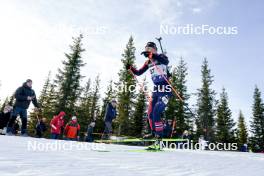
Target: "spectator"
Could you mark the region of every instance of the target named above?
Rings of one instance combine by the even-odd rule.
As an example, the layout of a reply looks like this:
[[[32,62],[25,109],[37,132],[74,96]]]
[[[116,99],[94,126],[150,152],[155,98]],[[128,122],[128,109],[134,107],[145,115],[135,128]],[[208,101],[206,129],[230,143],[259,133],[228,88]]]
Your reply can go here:
[[[85,141],[88,142],[93,142],[94,138],[93,137],[93,130],[95,126],[95,121],[91,122],[88,126],[87,131],[87,135]]]
[[[4,130],[4,127],[5,129],[10,119],[12,113],[13,107],[9,105],[7,105],[6,107],[5,105],[3,112],[0,112],[0,129]]]
[[[164,128],[163,133],[163,138],[170,138],[172,134],[172,120],[168,119],[170,120],[165,120]]]
[[[42,138],[43,134],[47,129],[46,122],[46,118],[41,118],[43,119],[38,120],[38,122],[36,126],[36,137],[41,138]]]
[[[32,88],[32,80],[28,79],[23,85],[16,90],[15,95],[16,100],[12,114],[12,116],[8,123],[7,128],[7,135],[12,135],[13,127],[15,121],[18,115],[20,116],[22,122],[21,133],[22,136],[28,136],[27,133],[27,110],[31,102],[32,101],[35,107],[38,108],[40,108],[39,107],[34,90]]]
[[[105,127],[102,137],[102,139],[109,139],[110,135],[112,132],[112,123],[113,119],[117,118],[116,117],[116,115],[117,111],[116,113],[117,101],[114,99],[112,99],[111,102],[108,103],[106,110],[104,119],[105,123]]]
[[[54,116],[50,123],[51,129],[51,138],[54,139],[58,139],[60,134],[61,134],[62,129],[64,125],[64,119],[63,119],[66,114],[64,114],[66,113],[62,111],[56,116]]]
[[[75,116],[73,116],[71,121],[68,123],[67,124],[64,130],[64,134],[66,138],[66,140],[71,140],[75,141],[80,139],[80,126],[77,121],[77,117]]]

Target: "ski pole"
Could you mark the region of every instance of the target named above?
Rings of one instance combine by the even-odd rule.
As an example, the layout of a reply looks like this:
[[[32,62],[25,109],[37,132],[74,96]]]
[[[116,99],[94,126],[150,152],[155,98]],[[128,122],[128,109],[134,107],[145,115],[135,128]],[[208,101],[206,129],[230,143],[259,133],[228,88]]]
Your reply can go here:
[[[159,38],[155,38],[158,40],[162,53],[164,53],[161,42],[162,38],[160,36]]]
[[[154,66],[155,68],[162,76],[165,80],[171,87],[174,92],[181,102],[183,102],[183,104],[194,117],[195,117],[195,116],[191,110],[188,106],[184,104],[184,100],[183,99],[178,92],[172,85],[170,81],[166,78],[162,70],[160,70],[160,67],[159,69],[155,63],[154,63],[152,59],[153,53],[151,52],[149,56],[149,59]]]
[[[176,89],[174,89],[169,81],[168,81],[164,75],[165,74],[162,74],[165,79],[166,80],[167,80],[167,81],[174,90],[174,91],[180,100],[183,102],[183,100],[179,94],[177,93]],[[164,53],[161,42],[162,38],[163,37],[158,37],[160,38],[156,38],[158,41],[162,52],[164,55]],[[184,105],[193,116],[195,117],[194,113],[192,112],[190,108],[186,105]],[[158,68],[155,63],[154,64],[156,68]],[[151,55],[151,60],[152,58],[152,53]],[[153,63],[152,59],[151,62]]]

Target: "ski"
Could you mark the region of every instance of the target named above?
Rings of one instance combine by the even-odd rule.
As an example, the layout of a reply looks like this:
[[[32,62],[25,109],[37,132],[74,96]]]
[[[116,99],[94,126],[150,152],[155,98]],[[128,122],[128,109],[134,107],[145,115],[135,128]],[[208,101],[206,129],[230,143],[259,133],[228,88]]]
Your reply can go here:
[[[146,139],[140,138],[136,138],[134,139],[120,139],[110,140],[112,139],[108,140],[96,140],[93,142],[100,143],[126,143],[141,142],[154,142],[157,140],[153,138],[154,139]],[[160,141],[169,142],[183,142],[188,140],[186,139],[163,139]]]

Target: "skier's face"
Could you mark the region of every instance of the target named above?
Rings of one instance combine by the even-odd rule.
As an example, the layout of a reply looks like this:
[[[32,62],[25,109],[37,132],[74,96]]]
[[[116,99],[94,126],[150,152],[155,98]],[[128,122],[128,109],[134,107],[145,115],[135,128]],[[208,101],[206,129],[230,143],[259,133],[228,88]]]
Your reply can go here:
[[[157,54],[157,50],[155,48],[151,47],[145,47],[145,51],[147,51],[155,54],[156,52]]]
[[[26,83],[28,87],[30,87],[31,89],[32,85],[32,82],[30,81]]]

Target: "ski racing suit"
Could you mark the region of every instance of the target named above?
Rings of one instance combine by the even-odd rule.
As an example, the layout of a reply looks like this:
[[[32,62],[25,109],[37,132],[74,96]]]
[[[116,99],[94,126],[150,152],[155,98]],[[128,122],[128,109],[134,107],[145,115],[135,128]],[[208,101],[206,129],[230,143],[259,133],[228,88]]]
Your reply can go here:
[[[168,65],[169,63],[168,57],[163,54],[153,54],[152,59],[151,61],[147,60],[142,67],[138,70],[132,67],[131,66],[131,71],[136,75],[138,76],[150,69],[150,72],[152,80],[154,84],[154,88],[152,93],[152,97],[150,101],[149,100],[148,114],[148,118],[151,130],[157,137],[161,137],[163,132],[163,123],[161,117],[161,116],[164,111],[166,107],[170,97],[172,96],[172,92],[171,87],[167,81],[165,81],[169,79]]]

